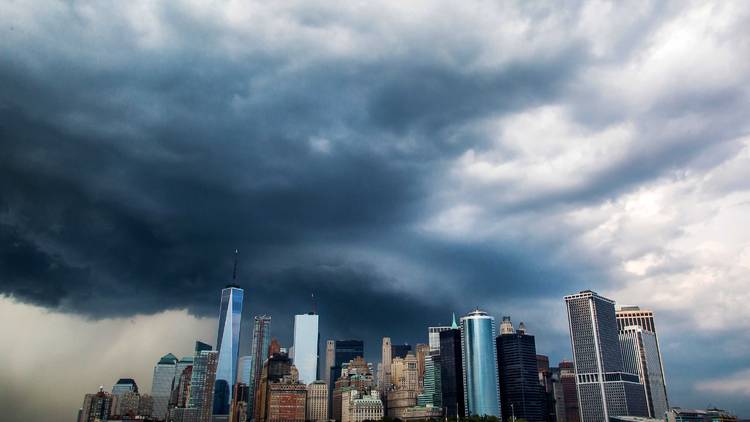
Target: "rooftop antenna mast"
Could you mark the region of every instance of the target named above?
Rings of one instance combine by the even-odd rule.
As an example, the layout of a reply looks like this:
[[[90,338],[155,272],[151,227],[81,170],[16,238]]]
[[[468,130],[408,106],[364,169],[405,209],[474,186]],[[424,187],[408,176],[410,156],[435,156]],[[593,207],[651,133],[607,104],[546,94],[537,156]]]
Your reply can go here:
[[[236,282],[237,277],[238,257],[238,249],[235,249],[234,260],[233,275],[233,279],[232,277],[233,282]]]
[[[313,314],[317,314],[317,306],[314,294],[314,293],[315,292],[311,293],[312,311]]]

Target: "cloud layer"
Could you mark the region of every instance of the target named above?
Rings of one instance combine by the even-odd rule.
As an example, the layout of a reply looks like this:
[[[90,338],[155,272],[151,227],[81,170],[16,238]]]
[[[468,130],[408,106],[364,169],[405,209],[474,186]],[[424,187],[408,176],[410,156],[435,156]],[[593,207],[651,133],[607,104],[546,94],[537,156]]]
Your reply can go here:
[[[288,343],[292,313],[308,311],[311,291],[318,297],[324,338],[362,337],[373,359],[383,334],[400,341],[425,341],[425,327],[477,306],[524,321],[537,334],[540,351],[559,359],[569,355],[561,296],[590,287],[623,303],[648,306],[657,312],[674,405],[705,406],[705,401],[750,415],[739,389],[708,388],[716,381],[750,369],[746,343],[750,339],[747,282],[750,272],[750,234],[744,221],[750,207],[750,29],[750,8],[741,2],[643,3],[568,2],[562,4],[396,2],[335,5],[312,2],[130,2],[115,5],[77,2],[11,1],[0,5],[0,291],[0,310],[14,316],[34,311],[42,318],[90,318],[90,324],[115,318],[165,321],[177,311],[182,326],[215,317],[218,290],[229,280],[232,250],[241,249],[240,282],[247,289],[247,314],[272,313],[275,332]],[[149,344],[134,362],[134,373],[150,367],[169,345]],[[18,372],[14,389],[1,392],[3,404],[26,390],[24,372]],[[189,345],[195,336],[187,330],[179,341]],[[22,368],[40,357],[28,351]],[[18,338],[22,329],[10,327],[8,336]],[[34,328],[47,332],[41,318]]]

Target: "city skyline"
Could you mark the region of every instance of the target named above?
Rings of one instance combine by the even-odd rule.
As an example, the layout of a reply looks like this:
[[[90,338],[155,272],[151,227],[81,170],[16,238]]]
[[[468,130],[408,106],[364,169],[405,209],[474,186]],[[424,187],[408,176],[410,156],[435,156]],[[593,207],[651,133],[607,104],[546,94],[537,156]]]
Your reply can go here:
[[[550,363],[573,359],[564,296],[589,289],[622,305],[654,311],[658,336],[631,330],[623,340],[648,357],[629,365],[650,381],[647,408],[661,402],[659,372],[666,375],[669,404],[703,409],[713,404],[750,418],[750,225],[745,224],[750,210],[750,3],[735,0],[615,2],[588,0],[565,2],[391,0],[337,4],[321,1],[198,0],[103,2],[30,0],[0,2],[0,318],[1,407],[19,421],[59,419],[80,405],[81,393],[131,377],[146,392],[162,356],[192,357],[196,339],[215,347],[200,364],[219,358],[218,380],[233,383],[237,359],[252,355],[253,317],[272,316],[271,336],[292,353],[295,316],[309,311],[312,293],[323,355],[325,340],[363,340],[367,362],[378,362],[383,336],[396,345],[409,344],[426,372],[424,344],[435,346],[441,332],[429,339],[428,327],[447,327],[473,309],[523,322]],[[241,325],[232,323],[230,348],[217,344],[219,290],[231,283],[237,249],[236,285],[244,291]],[[51,397],[40,406],[27,397]],[[233,361],[228,366],[220,354],[229,350]],[[150,397],[161,410],[164,395]]]

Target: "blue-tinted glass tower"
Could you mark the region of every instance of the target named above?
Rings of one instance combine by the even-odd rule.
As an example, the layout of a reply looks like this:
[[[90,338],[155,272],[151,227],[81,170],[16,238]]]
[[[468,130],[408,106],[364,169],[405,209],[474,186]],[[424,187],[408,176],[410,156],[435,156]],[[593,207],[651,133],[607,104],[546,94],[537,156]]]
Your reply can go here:
[[[234,283],[222,289],[217,342],[218,359],[214,389],[214,398],[213,413],[217,415],[229,415],[232,393],[231,389],[237,378],[237,367],[239,348],[240,330],[244,291]],[[236,281],[237,263],[235,258],[233,281]]]
[[[464,396],[466,416],[494,416],[501,418],[497,360],[496,356],[495,319],[484,312],[477,309],[460,319],[461,330],[463,372]]]

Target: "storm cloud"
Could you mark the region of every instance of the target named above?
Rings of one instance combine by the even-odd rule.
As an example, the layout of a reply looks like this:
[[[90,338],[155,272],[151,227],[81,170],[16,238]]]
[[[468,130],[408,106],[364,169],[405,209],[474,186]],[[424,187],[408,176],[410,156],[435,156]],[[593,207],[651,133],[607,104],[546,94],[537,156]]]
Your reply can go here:
[[[748,370],[750,235],[745,223],[750,201],[750,60],[750,8],[740,2],[648,4],[483,2],[453,4],[426,2],[333,5],[320,2],[194,2],[101,4],[81,2],[10,1],[0,5],[0,290],[8,314],[34,309],[100,327],[96,321],[193,319],[203,325],[216,315],[219,289],[230,281],[234,249],[240,249],[239,284],[246,289],[246,316],[264,313],[274,316],[274,334],[289,343],[291,314],[308,311],[315,293],[323,338],[364,338],[369,359],[376,359],[380,337],[390,335],[395,341],[424,342],[427,325],[448,322],[451,310],[459,314],[477,306],[524,321],[538,337],[539,351],[557,360],[570,355],[561,296],[589,287],[623,303],[651,307],[658,315],[673,404],[701,407],[706,401],[750,415],[740,396],[749,388],[735,373]],[[10,401],[37,378],[15,375],[18,390],[3,391],[0,402]],[[80,404],[73,399],[36,413],[51,418],[66,404],[73,412]],[[153,356],[139,364],[148,369],[168,349],[149,343]],[[5,337],[17,338],[24,329],[7,323]],[[77,397],[97,386],[75,385]],[[717,388],[725,377],[737,391]],[[733,333],[718,341],[705,333]],[[686,335],[702,347],[684,347]]]

